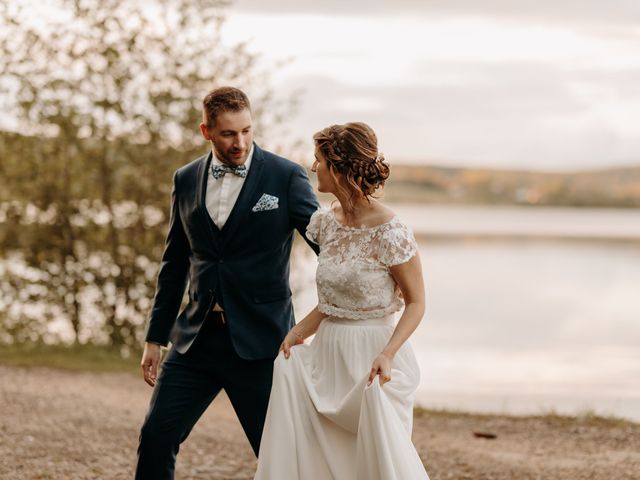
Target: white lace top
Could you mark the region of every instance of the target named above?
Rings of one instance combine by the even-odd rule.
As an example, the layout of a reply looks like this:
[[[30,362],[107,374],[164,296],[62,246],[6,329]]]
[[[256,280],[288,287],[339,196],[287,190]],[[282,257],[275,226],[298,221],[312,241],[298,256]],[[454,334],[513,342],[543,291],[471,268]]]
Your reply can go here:
[[[404,304],[400,291],[390,272],[390,267],[407,262],[417,253],[417,245],[411,230],[396,216],[383,224],[367,228],[348,227],[340,223],[331,209],[321,208],[313,214],[306,231],[307,238],[320,246],[319,262],[316,275],[319,304],[319,311],[328,315],[356,320],[382,317],[398,311]]]

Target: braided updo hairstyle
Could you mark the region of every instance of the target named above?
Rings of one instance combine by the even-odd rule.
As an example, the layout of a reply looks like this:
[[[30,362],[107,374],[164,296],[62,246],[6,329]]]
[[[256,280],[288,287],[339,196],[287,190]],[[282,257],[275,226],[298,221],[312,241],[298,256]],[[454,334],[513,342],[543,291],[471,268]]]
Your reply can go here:
[[[353,211],[354,201],[358,197],[362,196],[368,200],[379,187],[383,186],[390,173],[389,167],[382,154],[378,152],[376,134],[369,126],[361,122],[351,122],[343,125],[333,125],[322,130],[313,136],[314,141],[327,163],[331,175],[338,189],[342,191],[348,199],[349,210]],[[335,174],[341,174],[342,182]]]

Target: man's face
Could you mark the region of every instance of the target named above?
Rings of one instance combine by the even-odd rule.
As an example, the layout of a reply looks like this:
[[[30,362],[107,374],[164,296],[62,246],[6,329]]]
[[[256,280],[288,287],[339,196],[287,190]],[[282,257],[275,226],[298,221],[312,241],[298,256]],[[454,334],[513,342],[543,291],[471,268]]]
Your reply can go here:
[[[211,141],[214,151],[217,157],[222,163],[233,166],[241,165],[245,163],[252,145],[253,139],[252,120],[250,110],[244,109],[236,112],[229,111],[218,114],[216,118],[215,126],[207,128],[204,121],[200,126],[203,137],[207,140]]]

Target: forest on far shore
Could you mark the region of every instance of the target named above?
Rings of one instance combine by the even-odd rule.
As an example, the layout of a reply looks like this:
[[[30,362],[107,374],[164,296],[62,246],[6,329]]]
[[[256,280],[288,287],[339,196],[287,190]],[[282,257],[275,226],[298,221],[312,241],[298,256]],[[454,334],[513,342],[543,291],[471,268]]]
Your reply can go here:
[[[445,167],[392,165],[391,176],[385,191],[385,199],[392,202],[519,205],[532,205],[578,207],[600,207],[635,208],[640,207],[640,166],[567,172],[546,172]]]

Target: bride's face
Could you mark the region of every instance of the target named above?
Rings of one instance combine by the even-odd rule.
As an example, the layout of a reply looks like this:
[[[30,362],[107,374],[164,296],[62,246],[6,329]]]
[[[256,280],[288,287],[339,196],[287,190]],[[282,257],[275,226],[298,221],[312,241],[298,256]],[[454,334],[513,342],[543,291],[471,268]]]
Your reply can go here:
[[[315,160],[311,169],[312,172],[316,173],[318,184],[318,191],[324,193],[333,193],[335,189],[335,183],[329,171],[329,166],[320,149],[316,145],[315,154]]]

